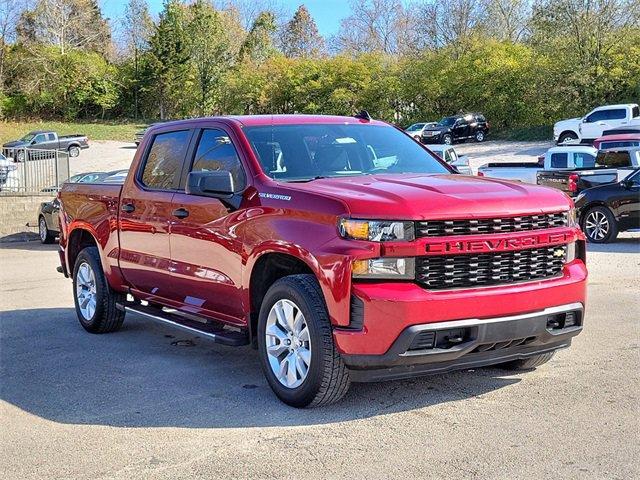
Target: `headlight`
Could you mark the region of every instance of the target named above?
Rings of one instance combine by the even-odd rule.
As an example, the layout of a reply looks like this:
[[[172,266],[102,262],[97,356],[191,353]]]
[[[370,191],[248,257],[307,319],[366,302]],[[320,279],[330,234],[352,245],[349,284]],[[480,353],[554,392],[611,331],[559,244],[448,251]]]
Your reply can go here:
[[[352,274],[353,278],[366,279],[412,280],[415,278],[415,258],[392,258],[386,257],[384,258],[379,258],[363,260],[357,260],[353,262]]]
[[[567,213],[567,225],[570,227],[574,227],[578,225],[577,218],[576,210],[575,208],[571,208]]]
[[[363,220],[341,219],[339,226],[339,230],[342,237],[351,239],[375,241],[383,242],[388,241],[410,241],[415,239],[415,230],[413,222],[401,221],[371,221]]]

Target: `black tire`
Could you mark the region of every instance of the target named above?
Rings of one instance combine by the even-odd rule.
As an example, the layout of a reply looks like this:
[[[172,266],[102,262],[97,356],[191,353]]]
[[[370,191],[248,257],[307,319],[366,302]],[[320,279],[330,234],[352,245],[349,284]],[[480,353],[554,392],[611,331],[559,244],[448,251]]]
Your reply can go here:
[[[42,244],[49,244],[54,243],[56,237],[55,232],[50,231],[48,228],[45,217],[41,215],[38,222],[39,234],[40,240]]]
[[[453,139],[452,135],[448,134],[444,134],[442,138],[443,139],[443,143],[447,145],[452,145],[453,143]]]
[[[15,160],[17,163],[21,163],[25,161],[25,156],[26,158],[25,152],[24,150],[20,150],[16,153]]]
[[[612,212],[607,207],[601,206],[597,206],[591,208],[585,212],[582,216],[580,224],[583,231],[587,239],[591,243],[608,243],[613,241],[617,238],[618,232],[618,224]],[[606,232],[602,231],[606,228]]]
[[[569,140],[577,140],[578,138],[576,134],[572,132],[565,132],[560,135],[560,136],[558,140],[558,144],[562,144]]]
[[[546,363],[552,359],[556,352],[550,352],[530,357],[526,359],[517,360],[498,365],[499,367],[510,370],[529,370],[534,369]]]
[[[260,362],[267,381],[278,398],[285,403],[296,408],[315,407],[336,402],[346,394],[350,384],[348,372],[334,344],[331,325],[322,293],[319,284],[313,275],[302,274],[284,277],[274,283],[267,292],[261,305],[258,323],[258,342]],[[269,362],[266,341],[266,328],[268,315],[275,303],[285,299],[295,303],[303,314],[310,334],[311,358],[307,375],[303,382],[296,388],[289,388],[281,383],[273,372]]]
[[[485,139],[486,138],[485,133],[483,130],[478,130],[475,134],[475,141],[479,143],[483,142]]]
[[[68,149],[68,153],[70,157],[78,157],[80,153],[80,148],[77,146],[70,146]]]
[[[123,304],[126,298],[125,294],[118,293],[111,289],[106,280],[102,267],[98,249],[95,247],[87,247],[80,252],[75,262],[73,276],[73,289],[76,312],[81,325],[87,331],[91,333],[109,333],[118,330],[122,325],[125,316],[125,312],[117,308],[117,303]],[[86,318],[81,311],[78,299],[78,272],[83,264],[87,264],[93,272],[95,279],[95,290],[96,300],[95,310],[90,318]]]

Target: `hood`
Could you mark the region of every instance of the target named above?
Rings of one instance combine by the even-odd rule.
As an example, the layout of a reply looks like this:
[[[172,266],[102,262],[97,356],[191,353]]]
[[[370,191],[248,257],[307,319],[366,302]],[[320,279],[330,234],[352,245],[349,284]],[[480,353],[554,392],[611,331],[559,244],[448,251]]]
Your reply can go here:
[[[317,193],[328,196],[345,203],[352,217],[409,220],[446,219],[466,219],[473,218],[510,216],[562,211],[570,208],[571,200],[561,191],[538,186],[483,177],[470,177],[458,175],[447,175],[403,174],[401,175],[378,175],[338,178],[320,179],[306,183],[288,184],[293,190],[302,190],[310,194]]]
[[[582,117],[575,117],[577,118],[573,118],[559,121],[554,124],[554,128],[558,129],[561,128],[572,126],[574,126],[579,123],[582,119]]]
[[[14,141],[8,142],[2,145],[5,148],[12,148],[21,147],[27,145],[27,142],[25,142],[20,140],[16,140]]]

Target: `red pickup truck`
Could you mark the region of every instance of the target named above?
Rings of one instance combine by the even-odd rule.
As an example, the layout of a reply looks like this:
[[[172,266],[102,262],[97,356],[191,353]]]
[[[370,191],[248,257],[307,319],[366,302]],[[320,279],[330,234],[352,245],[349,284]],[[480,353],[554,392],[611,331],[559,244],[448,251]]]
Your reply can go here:
[[[584,237],[576,223],[572,201],[561,191],[493,179],[462,176],[404,132],[364,114],[354,117],[306,116],[247,116],[185,120],[154,126],[145,134],[124,184],[66,184],[60,192],[60,271],[72,278],[77,315],[82,326],[91,333],[111,332],[120,328],[127,310],[230,346],[256,346],[268,384],[282,401],[297,407],[322,405],[341,399],[350,383],[402,378],[496,364],[527,370],[548,361],[557,349],[568,347],[583,326],[586,280]]]

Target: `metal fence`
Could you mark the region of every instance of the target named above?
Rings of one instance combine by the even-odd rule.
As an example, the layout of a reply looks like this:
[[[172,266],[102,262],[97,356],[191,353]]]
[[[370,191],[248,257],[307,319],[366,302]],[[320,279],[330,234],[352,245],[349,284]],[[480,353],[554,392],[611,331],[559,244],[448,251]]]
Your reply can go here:
[[[50,193],[55,193],[70,175],[69,164],[69,156],[67,152],[55,150],[46,150],[27,148],[5,148],[2,152],[6,159],[0,158],[0,195]]]

